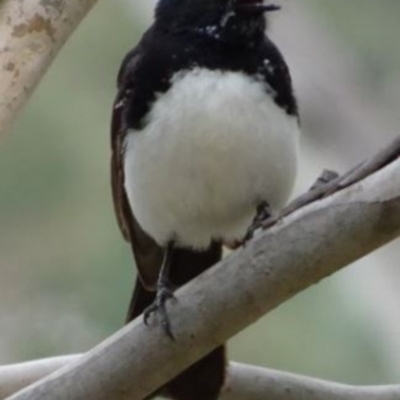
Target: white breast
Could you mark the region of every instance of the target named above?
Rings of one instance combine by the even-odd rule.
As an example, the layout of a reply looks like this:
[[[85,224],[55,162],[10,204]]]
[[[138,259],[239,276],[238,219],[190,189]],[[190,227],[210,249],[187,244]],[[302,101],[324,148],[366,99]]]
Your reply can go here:
[[[159,96],[146,119],[146,126],[142,131],[129,131],[126,141],[125,166],[125,186],[133,212],[143,229],[161,245],[173,239],[182,245],[200,248],[208,246],[211,239],[233,240],[242,238],[254,215],[257,203],[264,199],[276,208],[287,200],[295,180],[297,160],[299,129],[297,119],[288,115],[276,105],[262,84],[240,73],[196,69],[174,75],[172,86],[168,92]]]

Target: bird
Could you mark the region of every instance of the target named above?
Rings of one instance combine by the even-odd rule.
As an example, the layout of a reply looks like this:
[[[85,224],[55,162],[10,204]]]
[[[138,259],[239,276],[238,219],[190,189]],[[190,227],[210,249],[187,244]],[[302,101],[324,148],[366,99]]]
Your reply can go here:
[[[124,238],[130,243],[138,273],[127,315],[127,323],[143,313],[145,322],[155,313],[162,328],[171,339],[175,338],[166,307],[175,290],[214,265],[221,259],[223,246],[234,248],[243,241],[256,220],[282,207],[289,197],[296,179],[300,130],[298,107],[288,66],[279,50],[268,36],[268,15],[281,7],[259,0],[157,0],[153,22],[136,45],[123,59],[117,78],[117,92],[112,112],[111,133],[111,175],[113,200],[116,216]],[[226,366],[225,347],[221,345],[154,393],[178,400],[216,400],[224,383]]]

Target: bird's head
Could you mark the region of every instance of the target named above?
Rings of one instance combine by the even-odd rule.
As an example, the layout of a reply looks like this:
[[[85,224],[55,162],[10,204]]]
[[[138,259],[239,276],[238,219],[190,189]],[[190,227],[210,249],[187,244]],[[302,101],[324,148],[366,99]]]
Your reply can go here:
[[[263,35],[266,27],[265,13],[278,10],[281,7],[270,4],[265,4],[263,0],[159,0],[155,13],[156,23],[160,24],[163,28],[172,32],[179,32],[187,30],[196,30],[216,37],[222,40],[235,41],[247,40]]]

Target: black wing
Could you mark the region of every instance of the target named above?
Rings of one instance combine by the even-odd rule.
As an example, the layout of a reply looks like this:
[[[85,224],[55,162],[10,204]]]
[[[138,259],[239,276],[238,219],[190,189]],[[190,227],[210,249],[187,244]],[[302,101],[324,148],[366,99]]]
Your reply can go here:
[[[271,88],[273,92],[275,102],[289,114],[299,118],[297,101],[293,91],[292,81],[289,69],[281,53],[274,43],[267,38],[265,38],[261,53],[259,63],[260,67],[257,69],[257,73],[261,75]]]
[[[146,289],[153,290],[155,289],[163,254],[163,249],[149,236],[145,233],[136,220],[131,210],[124,186],[124,170],[123,166],[124,150],[124,146],[127,130],[126,116],[127,112],[127,108],[135,89],[135,71],[141,59],[140,45],[127,55],[122,65],[118,78],[118,92],[113,109],[111,129],[111,146],[112,150],[111,165],[111,176],[113,200],[115,211],[121,232],[126,240],[130,242],[141,282]]]

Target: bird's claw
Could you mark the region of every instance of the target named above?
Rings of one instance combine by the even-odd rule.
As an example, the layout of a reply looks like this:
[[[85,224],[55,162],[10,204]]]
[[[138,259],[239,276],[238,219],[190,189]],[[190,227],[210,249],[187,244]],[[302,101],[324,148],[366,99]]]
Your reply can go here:
[[[173,340],[175,339],[174,335],[173,335],[168,314],[166,308],[166,302],[171,299],[175,299],[172,289],[167,285],[163,285],[158,288],[156,298],[154,302],[150,306],[146,308],[143,314],[143,317],[145,325],[148,325],[148,319],[153,313],[157,313],[159,318],[159,322],[162,328],[167,335],[169,337]]]
[[[262,223],[258,221],[258,222],[253,221],[253,222],[248,229],[242,241],[242,245],[244,246],[253,238],[255,233],[258,229],[262,227]]]
[[[264,222],[270,218],[271,216],[271,208],[268,202],[264,201],[257,206],[257,212],[242,241],[244,247],[252,238],[257,230],[264,227]]]

